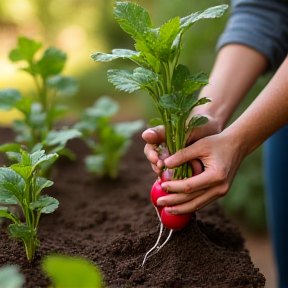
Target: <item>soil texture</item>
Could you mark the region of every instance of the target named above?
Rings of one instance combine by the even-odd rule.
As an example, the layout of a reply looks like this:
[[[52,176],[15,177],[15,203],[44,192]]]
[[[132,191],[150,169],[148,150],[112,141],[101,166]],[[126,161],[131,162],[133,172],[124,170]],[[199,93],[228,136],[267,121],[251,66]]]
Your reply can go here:
[[[86,171],[83,160],[89,151],[81,139],[71,140],[67,146],[77,154],[77,160],[73,162],[65,158],[58,159],[50,179],[54,181],[54,185],[43,192],[59,200],[61,206],[52,214],[42,216],[39,231],[40,247],[33,262],[28,263],[22,243],[9,237],[5,229],[10,222],[4,222],[0,228],[0,267],[4,264],[17,264],[26,278],[25,288],[42,288],[52,284],[41,270],[41,260],[46,255],[55,253],[84,257],[94,262],[102,272],[106,287],[112,288],[116,287],[191,288],[242,288],[265,287],[265,278],[252,263],[249,252],[245,248],[245,243],[237,228],[225,215],[221,207],[214,203],[198,211],[187,226],[181,231],[173,232],[171,239],[157,254],[150,257],[141,269],[141,264],[145,254],[155,244],[159,231],[159,222],[155,210],[150,201],[150,189],[156,178],[143,152],[144,142],[139,134],[133,138],[133,143],[121,163],[119,180],[97,179]],[[5,127],[0,129],[0,144],[13,141],[13,134],[10,129]],[[0,157],[0,165],[6,162],[3,153]]]

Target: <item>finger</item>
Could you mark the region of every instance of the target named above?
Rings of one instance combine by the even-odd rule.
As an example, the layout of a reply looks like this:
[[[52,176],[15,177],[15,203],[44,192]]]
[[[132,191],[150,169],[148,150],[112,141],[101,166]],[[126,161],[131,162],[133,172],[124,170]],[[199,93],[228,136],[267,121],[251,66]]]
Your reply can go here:
[[[146,129],[142,134],[142,138],[148,143],[153,144],[159,144],[163,142],[165,142],[165,132],[163,124],[158,126],[154,126],[156,127]]]
[[[206,189],[212,186],[212,187],[219,183],[219,180],[215,179],[217,175],[214,170],[210,168],[211,169],[207,169],[203,172],[196,176],[189,178],[181,180],[168,181],[164,182],[161,184],[162,188],[166,191],[173,192],[182,192],[186,193],[197,192],[197,191]]]
[[[209,191],[204,193],[190,201],[185,203],[173,206],[167,207],[164,208],[166,212],[177,215],[177,214],[181,214],[194,212],[200,209],[221,197],[221,195],[217,193],[217,187],[216,189],[214,188]]]
[[[203,167],[204,169],[204,167],[201,161],[197,159],[195,160],[190,161],[191,167],[192,165],[193,176],[194,176],[198,175],[204,171]]]
[[[172,206],[184,203],[189,201],[199,196],[205,192],[205,190],[201,190],[194,193],[188,193],[190,194],[184,193],[172,193],[162,197],[159,197],[157,201],[157,205],[162,206]]]
[[[144,153],[148,159],[151,163],[156,164],[159,159],[158,154],[157,150],[156,152],[155,149],[155,145],[150,144],[146,144],[144,148]]]
[[[159,176],[160,176],[162,172],[161,168],[160,168],[155,165],[151,163],[151,166],[154,172]]]
[[[200,142],[202,142],[201,139],[193,144],[176,152],[176,153],[165,159],[165,165],[170,168],[173,168],[181,165],[194,159],[198,159],[202,156],[203,152],[203,147],[202,147]]]

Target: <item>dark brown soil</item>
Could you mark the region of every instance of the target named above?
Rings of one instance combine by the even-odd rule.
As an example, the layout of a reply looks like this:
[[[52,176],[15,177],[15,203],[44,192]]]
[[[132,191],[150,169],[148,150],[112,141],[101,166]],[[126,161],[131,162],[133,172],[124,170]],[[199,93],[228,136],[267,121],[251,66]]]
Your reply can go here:
[[[69,142],[69,147],[78,155],[78,159],[75,163],[67,159],[59,159],[52,176],[55,185],[50,188],[46,189],[46,193],[54,197],[60,201],[60,208],[55,212],[42,218],[39,230],[41,245],[36,254],[36,259],[31,263],[27,262],[22,243],[10,239],[5,230],[5,224],[0,230],[0,266],[6,263],[19,265],[27,280],[25,288],[47,287],[50,282],[44,275],[41,269],[41,259],[46,255],[52,253],[62,253],[67,255],[82,256],[94,262],[103,273],[106,287],[142,287],[165,288],[169,287],[178,288],[182,287],[197,288],[265,287],[265,278],[252,263],[249,253],[244,247],[244,242],[236,226],[226,218],[222,210],[217,204],[213,204],[199,211],[186,228],[181,231],[173,233],[172,237],[165,247],[147,261],[144,268],[140,268],[144,255],[154,244],[157,238],[159,228],[158,221],[155,211],[150,202],[150,189],[156,177],[143,153],[144,142],[138,134],[122,162],[119,180],[113,181],[105,179],[98,180],[86,172],[83,162],[83,158],[88,152],[86,147],[80,139],[76,139]],[[1,128],[0,133],[0,144],[13,140],[10,129]],[[0,161],[2,165],[5,158],[1,155]]]

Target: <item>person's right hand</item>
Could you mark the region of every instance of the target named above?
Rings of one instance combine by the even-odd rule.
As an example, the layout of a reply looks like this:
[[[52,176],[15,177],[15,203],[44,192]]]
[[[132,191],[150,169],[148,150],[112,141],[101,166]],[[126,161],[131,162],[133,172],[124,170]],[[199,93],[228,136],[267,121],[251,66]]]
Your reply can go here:
[[[164,126],[158,126],[146,129],[142,134],[142,138],[147,142],[144,149],[144,153],[150,162],[153,170],[159,175],[161,174],[161,170],[164,164],[163,160],[169,155],[165,155],[164,157],[159,157],[157,150],[157,146],[162,143],[165,143],[165,130]],[[213,118],[209,116],[205,115],[209,121],[205,124],[197,127],[192,130],[187,137],[187,145],[188,145],[204,137],[220,133],[221,129],[218,121]],[[201,165],[198,160],[193,160],[191,164],[193,169],[197,174],[201,172],[199,170]]]

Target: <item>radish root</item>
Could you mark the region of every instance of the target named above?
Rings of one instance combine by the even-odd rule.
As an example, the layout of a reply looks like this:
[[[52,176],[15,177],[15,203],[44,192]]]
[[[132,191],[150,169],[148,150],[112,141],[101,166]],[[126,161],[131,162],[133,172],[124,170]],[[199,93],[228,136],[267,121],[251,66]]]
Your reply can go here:
[[[160,241],[163,231],[163,225],[161,221],[161,218],[158,211],[156,207],[155,207],[157,214],[158,217],[160,222],[160,229],[159,234],[157,240],[155,244],[145,255],[141,266],[142,269],[147,259],[154,255],[158,253],[160,249],[164,247],[164,245],[168,242],[171,237],[173,231],[171,228],[169,234],[166,239],[160,246],[158,245]],[[156,249],[156,251],[152,251]],[[151,254],[149,253],[154,252]]]

